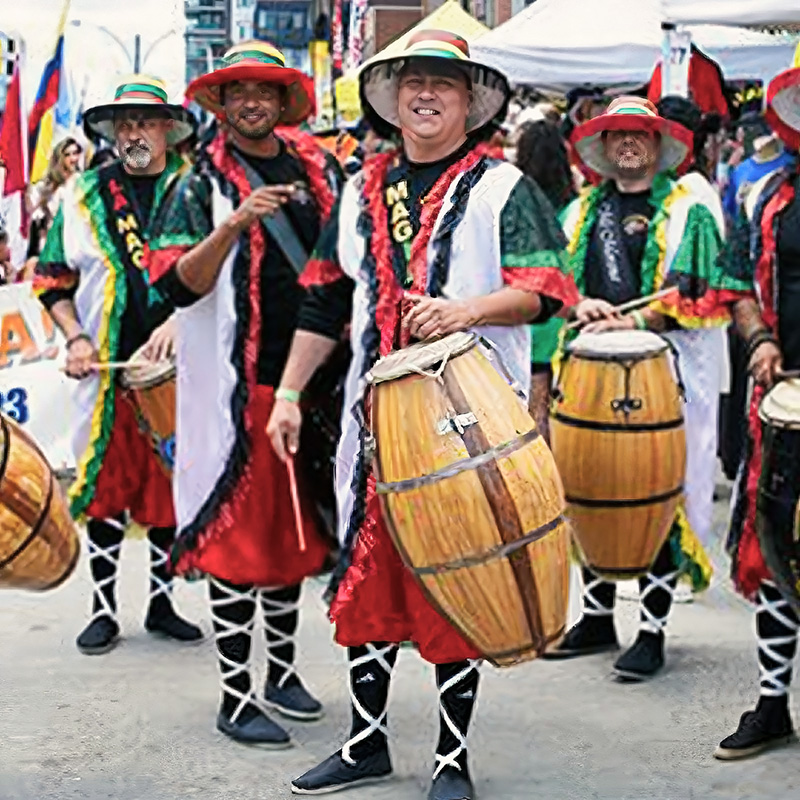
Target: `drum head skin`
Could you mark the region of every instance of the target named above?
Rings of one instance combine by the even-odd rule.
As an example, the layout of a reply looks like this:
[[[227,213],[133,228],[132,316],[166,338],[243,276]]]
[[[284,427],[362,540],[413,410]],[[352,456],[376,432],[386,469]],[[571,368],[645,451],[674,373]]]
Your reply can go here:
[[[457,332],[433,341],[417,343],[403,349],[393,352],[377,361],[367,376],[367,381],[373,385],[388,381],[396,380],[407,375],[430,371],[443,361],[459,356],[471,349],[478,341],[477,334],[466,332]]]
[[[176,373],[176,368],[174,362],[152,362],[144,357],[145,346],[134,353],[130,360],[136,366],[130,366],[123,371],[123,384],[127,387],[133,389],[143,389],[158,385],[174,377]]]
[[[567,351],[573,355],[584,358],[611,361],[647,358],[659,355],[669,348],[668,343],[661,337],[654,333],[646,331],[610,331],[599,333],[582,333],[567,347]]]
[[[795,430],[800,429],[800,379],[793,379],[780,382],[774,386],[764,398],[759,409],[759,416],[763,422],[782,428]]]

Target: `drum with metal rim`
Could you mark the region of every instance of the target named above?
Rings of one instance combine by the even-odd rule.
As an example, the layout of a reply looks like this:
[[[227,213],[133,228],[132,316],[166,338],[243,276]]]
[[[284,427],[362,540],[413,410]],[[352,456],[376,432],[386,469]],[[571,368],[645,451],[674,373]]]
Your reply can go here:
[[[568,530],[563,516],[564,502],[562,486],[551,454],[521,398],[512,389],[498,354],[472,334],[457,333],[432,342],[413,345],[381,359],[368,374],[371,431],[375,444],[374,464],[389,530],[400,555],[435,608],[493,664],[507,666],[542,655],[547,646],[561,636],[566,623],[568,582]]]

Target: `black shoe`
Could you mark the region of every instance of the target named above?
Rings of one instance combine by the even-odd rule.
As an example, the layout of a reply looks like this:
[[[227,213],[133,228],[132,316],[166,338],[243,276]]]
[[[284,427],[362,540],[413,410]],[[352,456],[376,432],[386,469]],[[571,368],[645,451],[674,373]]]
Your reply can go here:
[[[721,760],[735,760],[749,757],[771,748],[795,741],[795,737],[789,712],[787,698],[762,698],[754,711],[747,711],[741,717],[737,730],[721,742],[714,753],[714,757]]]
[[[636,682],[648,680],[658,673],[664,665],[664,635],[662,631],[657,634],[646,631],[640,631],[635,642],[614,664],[614,671],[616,676],[623,681]]]
[[[473,800],[474,794],[474,789],[468,772],[464,772],[451,768],[446,768],[434,779],[427,800]]]
[[[76,640],[77,647],[80,652],[87,655],[101,655],[114,649],[119,641],[120,628],[116,621],[109,615],[104,615],[93,620],[82,632]]]
[[[543,654],[543,658],[552,660],[563,659],[619,650],[619,646],[612,615],[594,616],[585,614],[565,635],[555,648]]]
[[[291,789],[293,794],[308,795],[325,794],[366,785],[370,785],[384,781],[392,775],[392,767],[388,749],[382,748],[376,752],[362,758],[352,766],[343,760],[341,750],[336,753],[292,782]]]
[[[287,732],[252,704],[245,707],[234,723],[221,710],[218,715],[216,726],[219,731],[239,743],[260,748],[278,750],[290,748],[292,744],[291,738]]]
[[[287,682],[285,686],[281,688],[276,684],[267,682],[264,694],[264,704],[288,719],[303,721],[315,721],[321,719],[324,715],[322,704],[312,696],[299,679],[295,678]]]
[[[183,642],[197,642],[203,639],[203,632],[199,627],[185,620],[176,614],[170,603],[159,607],[151,606],[145,621],[145,629],[150,633]]]

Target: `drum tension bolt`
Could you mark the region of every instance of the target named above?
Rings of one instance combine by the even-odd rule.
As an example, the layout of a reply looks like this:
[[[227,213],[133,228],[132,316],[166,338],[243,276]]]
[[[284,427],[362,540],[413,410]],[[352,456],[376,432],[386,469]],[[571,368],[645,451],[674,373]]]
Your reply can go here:
[[[614,412],[621,412],[625,414],[629,414],[633,411],[641,410],[642,406],[642,400],[639,398],[627,398],[616,399],[611,401],[611,407]]]

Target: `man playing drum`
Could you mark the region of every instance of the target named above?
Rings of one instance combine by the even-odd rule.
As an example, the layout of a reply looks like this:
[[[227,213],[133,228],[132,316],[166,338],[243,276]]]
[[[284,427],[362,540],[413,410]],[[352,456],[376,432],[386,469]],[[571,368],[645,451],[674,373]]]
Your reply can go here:
[[[330,214],[340,186],[340,169],[314,138],[293,128],[313,112],[313,84],[302,72],[286,67],[282,53],[264,42],[246,41],[229,50],[221,68],[192,82],[186,94],[226,123],[225,130],[202,152],[163,213],[152,240],[151,279],[179,305],[176,467],[174,481],[179,529],[174,556],[177,573],[207,574],[221,676],[221,701],[216,728],[240,743],[275,749],[291,746],[289,734],[261,710],[265,705],[294,720],[314,720],[322,717],[322,706],[303,685],[295,669],[295,640],[302,580],[321,571],[329,550],[309,515],[304,515],[305,547],[295,527],[288,472],[267,441],[265,429],[305,291],[297,282],[322,224]],[[269,667],[265,689],[257,691],[248,668],[257,609],[264,619]]]
[[[478,687],[479,654],[427,601],[390,540],[364,450],[366,436],[363,378],[379,358],[413,340],[429,340],[458,331],[475,330],[492,339],[517,383],[527,391],[530,379],[528,322],[545,319],[578,299],[573,283],[565,273],[564,238],[542,193],[513,166],[490,158],[478,138],[481,129],[504,113],[510,89],[503,75],[470,59],[466,41],[442,30],[415,33],[402,54],[371,63],[359,76],[365,112],[380,130],[400,131],[402,148],[375,157],[346,184],[339,208],[320,239],[316,258],[303,276],[313,290],[303,309],[268,430],[282,460],[297,452],[301,422],[300,391],[331,352],[342,326],[352,318],[353,363],[349,374],[337,468],[337,486],[344,557],[331,610],[338,643],[349,648],[352,729],[344,747],[291,784],[294,794],[322,794],[389,777],[392,771],[387,745],[386,711],[390,681],[400,642],[412,641],[426,661],[435,664],[440,697],[440,732],[430,800],[457,800],[474,797],[467,762],[466,738]]]
[[[710,285],[715,261],[724,240],[720,221],[697,194],[675,176],[691,164],[692,134],[683,127],[658,116],[655,106],[639,97],[618,97],[605,113],[575,130],[571,139],[585,167],[598,178],[599,187],[586,189],[563,213],[574,278],[584,298],[574,312],[584,331],[647,330],[665,334],[676,348],[686,393],[684,409],[687,445],[685,508],[680,507],[668,538],[648,573],[640,579],[640,630],[634,645],[615,662],[615,673],[622,679],[636,681],[653,677],[664,665],[664,630],[678,577],[687,573],[696,588],[707,586],[711,568],[697,537],[710,532],[716,459],[716,418],[721,380],[722,332],[707,327],[722,324],[729,318],[726,310],[715,305],[716,295],[712,291],[695,301],[689,298]],[[583,616],[546,658],[568,658],[619,649],[613,618],[615,586],[584,569]],[[657,292],[673,281],[681,289],[623,318],[614,311],[614,306]]]
[[[787,693],[792,676],[792,663],[796,653],[800,621],[796,612],[779,591],[765,562],[756,529],[756,500],[762,465],[762,428],[758,409],[767,391],[784,372],[800,370],[800,176],[796,162],[757,182],[748,196],[730,240],[723,263],[731,288],[748,290],[749,296],[734,304],[734,319],[747,347],[750,374],[754,380],[748,420],[749,433],[745,461],[738,474],[728,546],[733,558],[732,569],[735,588],[756,603],[756,624],[760,678],[760,697],[755,710],[743,713],[737,730],[721,742],[715,753],[717,759],[732,760],[749,756],[794,738]],[[767,120],[791,151],[800,150],[800,48],[793,68],[777,76],[769,85]],[[797,497],[800,486],[789,487]]]
[[[93,615],[76,644],[86,654],[104,653],[116,645],[119,634],[115,588],[118,559],[124,532],[126,510],[133,521],[149,528],[151,556],[151,594],[145,628],[183,642],[202,639],[200,629],[177,616],[172,607],[168,552],[174,540],[175,524],[170,479],[138,423],[133,404],[120,385],[120,373],[97,367],[98,362],[127,361],[141,346],[152,360],[160,361],[173,355],[172,305],[148,288],[145,248],[154,221],[184,162],[170,148],[190,136],[193,130],[187,111],[169,102],[162,82],[139,74],[120,83],[112,102],[88,110],[84,116],[86,132],[115,143],[121,158],[104,167],[81,174],[67,185],[64,200],[50,231],[34,277],[34,289],[67,339],[66,373],[74,379],[72,417],[76,422],[74,441],[78,472],[70,493],[72,513],[77,518],[87,516],[90,567],[94,583]]]

